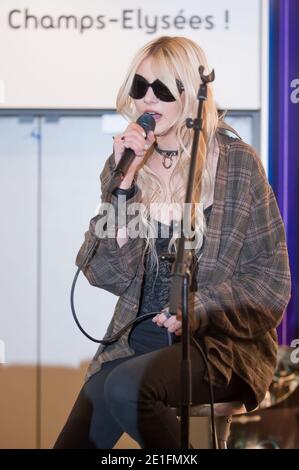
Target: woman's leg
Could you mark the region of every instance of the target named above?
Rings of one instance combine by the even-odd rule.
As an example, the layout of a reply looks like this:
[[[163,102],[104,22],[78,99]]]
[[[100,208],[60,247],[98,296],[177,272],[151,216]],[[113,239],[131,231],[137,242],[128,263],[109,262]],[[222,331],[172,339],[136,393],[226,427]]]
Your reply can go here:
[[[83,386],[68,418],[54,445],[54,449],[72,449],[76,448],[80,449],[97,448],[111,449],[122,435],[123,431],[120,425],[111,414],[109,408],[104,399],[104,386],[107,378],[113,369],[132,357],[127,357],[111,361],[103,364],[101,370],[93,375]]]
[[[180,402],[180,387],[181,343],[176,343],[171,346],[135,357],[117,366],[109,375],[105,383],[104,390],[105,400],[112,414],[122,429],[138,442],[142,448],[166,448],[173,449],[180,448],[180,424],[171,407],[177,407]],[[190,350],[192,365],[192,394],[193,404],[205,403],[210,401],[208,382],[204,381],[205,367],[202,357],[192,343]],[[236,399],[242,393],[241,384],[234,375],[234,378],[227,388],[214,387],[215,401]]]

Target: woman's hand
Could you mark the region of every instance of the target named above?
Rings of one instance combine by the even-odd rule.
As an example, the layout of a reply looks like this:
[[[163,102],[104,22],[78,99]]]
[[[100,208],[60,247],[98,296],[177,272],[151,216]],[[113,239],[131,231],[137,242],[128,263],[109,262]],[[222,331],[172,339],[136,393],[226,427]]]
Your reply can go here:
[[[134,176],[139,169],[143,164],[146,153],[155,140],[155,136],[153,131],[150,131],[146,138],[146,134],[142,127],[134,122],[129,124],[124,133],[114,138],[114,156],[116,165],[117,165],[125,149],[129,148],[133,150],[136,156],[129,168],[128,173],[133,176]]]
[[[167,328],[170,333],[174,333],[176,336],[180,336],[182,333],[182,321],[181,323],[182,313],[180,309],[179,310],[177,316],[173,315],[170,315],[169,311],[169,307],[166,307],[160,311],[162,312],[156,315],[156,316],[152,318],[152,321],[158,325],[160,327],[164,326],[163,327]]]
[[[177,337],[182,335],[182,311],[179,307],[179,309],[176,316],[169,313],[169,306],[167,306],[162,309],[160,313],[151,319],[155,323],[160,327],[166,327],[170,333],[174,333]],[[190,326],[191,332],[198,330],[200,326],[200,320],[196,316],[194,310],[194,304],[193,306],[194,298],[191,292],[189,299],[189,316]]]

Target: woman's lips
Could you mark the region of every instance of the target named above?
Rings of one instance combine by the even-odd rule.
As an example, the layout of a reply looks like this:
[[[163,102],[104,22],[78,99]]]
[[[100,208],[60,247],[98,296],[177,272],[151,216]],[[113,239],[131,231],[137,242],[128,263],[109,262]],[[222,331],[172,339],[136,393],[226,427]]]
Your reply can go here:
[[[154,118],[156,122],[160,120],[162,117],[162,115],[158,113],[154,113],[156,114],[152,114],[152,115]]]
[[[150,111],[144,111],[149,114],[154,118],[156,122],[160,120],[162,118],[162,114],[149,110]]]

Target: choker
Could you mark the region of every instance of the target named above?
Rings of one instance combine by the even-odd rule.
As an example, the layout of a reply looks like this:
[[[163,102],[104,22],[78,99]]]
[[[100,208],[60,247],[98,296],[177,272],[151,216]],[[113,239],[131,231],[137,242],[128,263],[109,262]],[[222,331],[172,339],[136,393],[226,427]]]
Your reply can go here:
[[[164,150],[159,148],[156,142],[154,145],[154,147],[157,152],[158,153],[164,157],[162,163],[164,167],[164,168],[168,169],[172,167],[173,162],[173,158],[174,156],[178,156],[178,150]]]

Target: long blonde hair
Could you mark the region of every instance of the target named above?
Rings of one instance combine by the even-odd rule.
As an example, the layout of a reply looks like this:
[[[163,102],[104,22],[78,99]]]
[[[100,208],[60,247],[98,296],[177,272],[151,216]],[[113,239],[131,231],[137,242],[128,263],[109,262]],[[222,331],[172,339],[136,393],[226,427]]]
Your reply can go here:
[[[183,206],[191,152],[193,131],[187,128],[186,123],[187,118],[196,116],[198,104],[197,97],[200,81],[198,66],[203,65],[205,69],[205,74],[210,73],[205,53],[194,41],[184,37],[173,37],[163,36],[148,43],[138,51],[134,58],[117,96],[117,111],[130,121],[134,121],[139,117],[134,101],[129,95],[134,76],[141,62],[150,57],[154,73],[168,87],[180,106],[176,121],[173,125],[179,145],[180,151],[178,160],[170,180],[171,202],[176,203]],[[197,154],[194,189],[192,197],[192,203],[204,203],[205,195],[202,191],[203,182],[207,188],[210,178],[206,163],[206,155],[215,135],[218,124],[218,117],[217,108],[214,100],[212,87],[208,84],[208,95],[204,105],[203,114],[203,128]],[[146,241],[145,250],[149,246],[151,255],[151,268],[158,267],[158,259],[155,248],[155,227],[149,216],[151,203],[165,200],[165,189],[158,177],[146,164],[147,158],[137,175],[136,182],[141,191],[142,199],[145,209],[141,215]],[[205,226],[202,210],[198,213],[192,208],[191,223],[196,230],[197,238],[195,251],[198,255],[202,244]],[[176,83],[177,78],[184,84],[184,100],[181,100]],[[177,245],[175,232],[168,246],[169,251]],[[152,153],[153,149],[149,149],[148,156]]]

